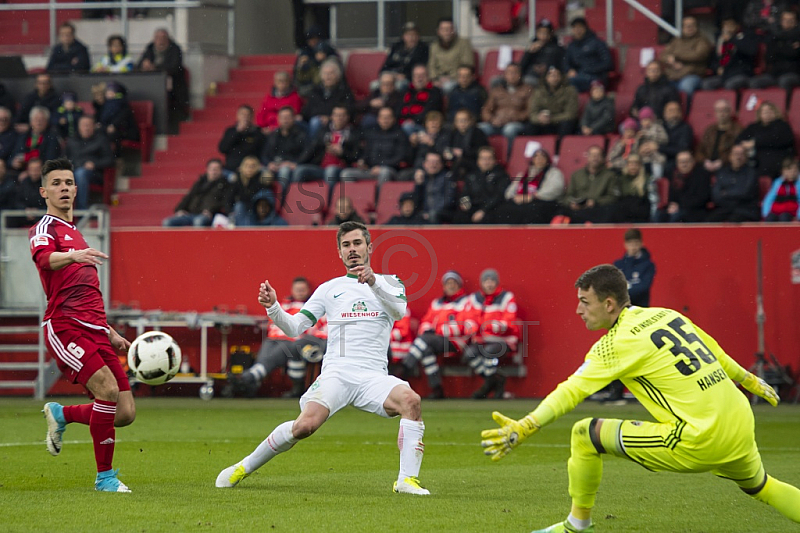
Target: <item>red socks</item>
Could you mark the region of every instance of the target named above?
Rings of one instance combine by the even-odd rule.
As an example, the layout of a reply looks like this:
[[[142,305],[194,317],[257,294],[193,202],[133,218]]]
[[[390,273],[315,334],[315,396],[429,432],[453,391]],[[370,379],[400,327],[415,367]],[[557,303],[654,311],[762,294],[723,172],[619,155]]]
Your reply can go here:
[[[63,409],[63,414],[64,418],[67,423],[77,423],[87,425],[89,426],[92,409],[95,403],[89,403],[87,404],[64,406]]]
[[[111,469],[114,451],[115,441],[115,432],[114,423],[116,411],[116,402],[112,402],[96,399],[91,410],[91,415],[89,421],[89,427],[93,442],[95,456],[98,472],[103,472]]]

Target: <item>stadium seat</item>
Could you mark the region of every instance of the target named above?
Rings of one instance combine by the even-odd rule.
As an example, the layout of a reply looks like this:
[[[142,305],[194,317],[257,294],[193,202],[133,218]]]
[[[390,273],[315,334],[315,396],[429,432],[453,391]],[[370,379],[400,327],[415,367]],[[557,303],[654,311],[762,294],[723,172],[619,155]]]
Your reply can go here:
[[[320,223],[325,212],[329,186],[323,181],[291,184],[285,197],[280,215],[291,225],[304,225],[308,226]]]
[[[518,26],[518,21],[514,15],[515,0],[481,0],[478,6],[480,15],[479,19],[481,28],[486,32],[495,33],[509,33],[515,31]]]
[[[628,92],[624,93],[618,92],[614,95],[615,109],[615,124],[620,124],[623,120],[629,116],[630,109],[633,103],[635,96],[634,92]]]
[[[396,214],[399,212],[398,203],[399,197],[404,193],[413,191],[415,186],[414,182],[385,182],[380,188],[376,211],[376,224],[384,224]]]
[[[554,134],[546,136],[518,136],[514,140],[510,157],[506,167],[509,175],[512,178],[525,174],[528,168],[528,163],[532,154],[527,146],[531,143],[537,143],[546,151],[554,158],[556,150],[556,142],[557,138]],[[527,150],[529,155],[525,156]]]
[[[489,145],[494,149],[496,158],[499,164],[506,167],[508,155],[508,145],[507,138],[502,135],[493,135],[488,137]]]
[[[614,2],[613,23],[613,42],[618,45],[648,46],[657,42],[658,26],[631,6],[626,6],[623,1]],[[585,17],[589,26],[601,39],[605,40],[606,30],[606,1],[595,2],[595,7],[586,9]],[[655,13],[660,13],[660,0],[640,0],[640,3]]]
[[[112,199],[112,195],[115,190],[116,180],[116,166],[112,166],[103,170],[102,183],[90,183],[90,191],[93,193],[98,193],[102,195],[103,203],[106,205],[111,205]]]
[[[763,102],[770,102],[776,105],[781,112],[785,112],[786,108],[787,92],[783,89],[777,88],[757,89],[746,89],[740,93],[740,103],[738,113],[739,122],[745,127],[756,120],[756,116],[758,108]]]
[[[498,63],[500,55],[500,49],[489,49],[484,56],[483,68],[481,69],[479,81],[488,91],[490,88],[490,84],[493,78],[503,75],[504,67],[501,68]],[[511,58],[512,62],[519,63],[524,55],[524,49],[513,48]]]
[[[707,127],[715,122],[714,109],[714,103],[720,99],[724,99],[728,101],[733,109],[736,110],[736,104],[737,96],[735,91],[725,90],[716,90],[714,91],[698,91],[694,93],[693,98],[692,107],[687,118],[687,122],[692,126],[696,139],[700,138]]]
[[[530,26],[535,27],[538,22],[545,18],[551,21],[556,29],[561,28],[564,22],[565,2],[562,0],[537,0],[535,7],[535,21],[529,21]]]
[[[586,153],[589,148],[593,146],[599,146],[605,154],[605,145],[606,141],[605,137],[601,135],[581,136],[566,136],[562,138],[559,153],[558,167],[566,177],[571,176],[574,171],[586,166]]]
[[[773,179],[769,176],[765,175],[759,177],[759,201],[763,201],[763,200],[771,188],[773,183]]]
[[[335,218],[337,201],[342,195],[350,198],[356,211],[364,220],[368,220],[375,210],[376,180],[360,180],[358,181],[343,181],[336,184],[333,189],[331,200],[325,222],[327,223]]]
[[[128,148],[136,149],[140,150],[142,161],[147,162],[151,161],[152,146],[154,137],[154,128],[153,119],[154,107],[152,101],[147,100],[143,101],[131,101],[130,104],[139,129],[140,137],[140,141],[122,140],[122,146]]]
[[[371,82],[377,79],[380,70],[386,60],[387,54],[381,51],[375,51],[371,52],[353,52],[348,55],[345,73],[345,77],[356,99],[364,98],[369,95],[370,91],[369,87]]]
[[[669,179],[662,177],[655,180],[655,184],[658,197],[658,201],[657,208],[662,209],[666,208],[669,202],[669,188],[670,184]]]

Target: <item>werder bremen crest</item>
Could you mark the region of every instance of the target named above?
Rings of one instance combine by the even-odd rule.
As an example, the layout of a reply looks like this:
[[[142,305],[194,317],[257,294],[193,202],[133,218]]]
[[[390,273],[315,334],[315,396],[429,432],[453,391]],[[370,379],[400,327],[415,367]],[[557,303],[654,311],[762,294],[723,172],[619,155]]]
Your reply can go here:
[[[352,312],[366,312],[369,310],[368,309],[365,302],[363,301],[359,301],[354,304],[352,308]]]

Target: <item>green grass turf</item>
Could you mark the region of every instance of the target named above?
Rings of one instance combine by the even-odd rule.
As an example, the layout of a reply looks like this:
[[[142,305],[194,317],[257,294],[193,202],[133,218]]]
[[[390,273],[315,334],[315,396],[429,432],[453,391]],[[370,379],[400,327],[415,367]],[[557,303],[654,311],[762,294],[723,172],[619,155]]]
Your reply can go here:
[[[247,455],[276,425],[297,416],[296,401],[161,398],[137,400],[138,418],[132,426],[118,430],[115,464],[133,494],[106,494],[93,492],[94,464],[88,427],[72,425],[67,429],[62,455],[51,458],[43,443],[45,428],[40,402],[24,399],[0,399],[0,532],[168,531],[385,532],[525,532],[563,520],[569,509],[566,468],[570,426],[587,415],[650,419],[639,405],[616,407],[585,404],[541,432],[496,465],[481,454],[479,430],[493,426],[490,415],[493,408],[518,418],[535,405],[534,401],[445,401],[424,403],[426,453],[420,480],[434,495],[424,498],[390,493],[398,467],[397,422],[349,409],[340,412],[315,435],[269,463],[235,489],[216,489],[213,483],[219,471]],[[708,475],[654,474],[626,461],[608,458],[595,515],[598,532],[800,532],[800,527],[739,491],[734,484]],[[800,406],[756,406],[757,438],[767,470],[780,479],[800,486]]]

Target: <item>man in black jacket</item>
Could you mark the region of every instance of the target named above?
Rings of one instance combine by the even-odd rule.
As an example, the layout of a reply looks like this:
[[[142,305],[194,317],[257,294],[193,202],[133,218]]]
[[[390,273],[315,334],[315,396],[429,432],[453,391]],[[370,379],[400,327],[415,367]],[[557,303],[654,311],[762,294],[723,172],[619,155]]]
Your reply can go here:
[[[19,132],[23,133],[28,131],[29,125],[29,118],[31,110],[38,105],[47,108],[52,116],[56,111],[60,105],[60,100],[58,95],[53,87],[51,78],[49,74],[38,74],[35,80],[35,89],[26,95],[17,114],[15,129]]]
[[[667,143],[659,145],[658,152],[666,156],[666,161],[664,167],[664,175],[667,176],[671,175],[675,167],[675,158],[679,152],[691,150],[694,139],[694,134],[691,126],[687,122],[683,120],[683,113],[679,102],[669,102],[664,106],[663,113],[663,125],[668,137]]]
[[[338,181],[342,169],[350,166],[360,158],[362,135],[360,131],[351,124],[348,109],[344,106],[338,105],[334,107],[326,126],[322,127],[307,145],[299,160],[293,178],[294,182],[326,180],[331,185]]]
[[[800,84],[800,29],[797,12],[791,9],[786,9],[781,12],[780,19],[780,29],[766,38],[766,73],[752,78],[749,83],[750,88],[759,89],[776,85],[788,91]]]
[[[667,174],[670,182],[667,207],[657,212],[657,222],[687,222],[691,223],[704,222],[708,215],[707,206],[711,195],[710,175],[701,164],[697,164],[693,154],[689,149],[678,153],[676,157],[676,169],[671,174]]]
[[[4,107],[0,107],[0,160],[2,160],[6,163],[9,163],[12,154],[16,146],[17,138],[17,133],[13,127],[13,118],[11,110]]]
[[[477,167],[474,171],[466,174],[463,189],[452,222],[457,224],[482,223],[490,223],[494,217],[494,210],[503,202],[505,190],[511,182],[505,170],[497,162],[493,148],[485,146],[478,150]]]
[[[412,70],[415,65],[427,65],[429,57],[429,47],[427,43],[421,41],[419,32],[414,22],[406,22],[403,27],[401,39],[392,45],[385,62],[381,68],[381,72],[391,72],[396,74],[396,85],[399,90],[404,90],[410,82],[412,75]]]
[[[223,175],[223,165],[219,159],[212,159],[207,162],[206,173],[200,176],[190,190],[176,206],[174,215],[164,219],[163,226],[168,227],[185,226],[206,227],[211,225],[216,214],[227,214],[232,203],[232,186]]]
[[[665,106],[669,102],[680,102],[680,96],[678,91],[667,78],[663,73],[661,65],[658,61],[654,60],[646,66],[644,83],[637,88],[630,111],[631,116],[638,117],[638,111],[644,107],[649,107],[653,109],[660,120]]]
[[[383,107],[378,114],[378,129],[371,131],[366,137],[364,151],[355,168],[344,169],[341,174],[341,179],[377,179],[379,185],[387,181],[396,180],[400,165],[408,160],[410,149],[410,144],[406,135],[396,123],[394,112],[390,107]]]
[[[88,50],[85,45],[75,38],[75,28],[71,22],[63,22],[58,30],[58,35],[59,43],[53,47],[46,69],[49,72],[89,72],[91,63]]]
[[[736,222],[759,221],[761,217],[759,207],[759,189],[758,176],[755,168],[749,165],[745,149],[742,145],[735,145],[731,150],[729,158],[729,165],[724,166],[716,175],[716,180],[711,191],[711,198],[715,206],[708,218],[708,222]]]
[[[398,203],[399,210],[399,214],[395,215],[385,223],[387,225],[423,225],[428,223],[417,211],[413,192],[407,192],[400,195]]]
[[[30,128],[28,132],[18,136],[16,146],[11,158],[12,167],[16,170],[23,170],[31,159],[48,160],[58,158],[62,152],[61,142],[58,136],[50,126],[50,112],[46,107],[36,106],[29,113]]]
[[[303,117],[309,124],[309,137],[313,138],[318,130],[326,126],[334,106],[346,106],[348,114],[352,113],[354,98],[343,77],[341,67],[337,59],[329,58],[324,61],[320,68],[320,74],[321,82],[314,87],[302,111]]]
[[[550,67],[562,68],[565,50],[562,46],[558,44],[553,25],[551,21],[545,18],[537,24],[535,38],[528,46],[520,62],[520,67],[525,84],[537,86]]]
[[[66,151],[67,158],[71,160],[75,168],[74,175],[77,186],[77,194],[75,202],[75,209],[86,209],[89,205],[89,195],[91,182],[102,182],[103,171],[107,168],[113,166],[115,161],[110,142],[101,130],[95,130],[93,117],[84,116],[79,119],[78,126],[78,135],[67,140]]]
[[[189,103],[189,89],[182,60],[182,52],[179,46],[171,40],[166,29],[155,30],[153,42],[149,43],[139,61],[138,68],[143,71],[165,71],[168,76],[168,84],[171,88],[168,92],[168,108],[171,122],[184,120],[188,117]]]
[[[715,52],[712,62],[712,69],[716,75],[704,79],[702,83],[703,90],[716,90],[722,88],[729,90],[738,90],[747,86],[754,71],[758,49],[758,43],[755,38],[742,31],[740,24],[735,18],[729,18],[722,21],[721,33],[715,46]]]
[[[589,29],[586,20],[579,16],[571,21],[571,31],[573,39],[567,47],[565,53],[563,69],[566,73],[567,81],[574,86],[580,93],[589,91],[591,81],[599,79],[606,84],[608,79],[608,74],[614,67],[611,53],[606,43],[599,39],[595,33]]]
[[[253,109],[248,105],[239,105],[236,116],[236,124],[226,129],[218,145],[219,152],[225,155],[225,169],[231,171],[237,170],[245,156],[253,156],[257,158],[261,155],[265,139],[261,129],[256,126],[253,121],[254,115]]]
[[[307,137],[303,129],[295,123],[294,109],[290,106],[285,106],[277,112],[278,128],[267,136],[260,159],[262,163],[266,165],[268,171],[275,174],[282,185],[285,192],[292,180],[293,173],[304,150]]]

